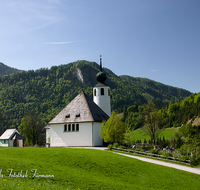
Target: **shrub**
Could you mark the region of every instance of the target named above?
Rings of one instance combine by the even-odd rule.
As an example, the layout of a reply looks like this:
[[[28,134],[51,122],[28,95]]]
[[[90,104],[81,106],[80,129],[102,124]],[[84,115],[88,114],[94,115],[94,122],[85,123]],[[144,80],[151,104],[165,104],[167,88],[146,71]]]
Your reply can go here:
[[[166,158],[174,156],[171,154],[173,153],[168,152],[164,152],[162,155],[166,157]]]
[[[113,147],[117,148],[118,147],[118,143],[114,143],[113,146]]]
[[[136,147],[135,151],[143,151],[141,149],[137,148]]]
[[[112,150],[113,145],[111,144],[109,144],[108,147],[109,150]]]
[[[125,149],[126,149],[126,147],[122,145],[121,145],[119,146],[118,147],[118,148]]]
[[[178,153],[176,153],[172,156],[176,159],[174,160],[179,160],[180,156]]]
[[[190,157],[191,163],[191,165],[196,166],[200,163],[200,157],[198,157],[194,155]]]
[[[159,151],[155,149],[151,149],[150,151],[149,149],[149,153],[154,154],[159,154]]]
[[[137,145],[138,144],[141,143],[141,140],[137,139],[139,140],[136,140]]]
[[[181,156],[181,160],[184,161],[188,160],[189,159],[188,156]]]

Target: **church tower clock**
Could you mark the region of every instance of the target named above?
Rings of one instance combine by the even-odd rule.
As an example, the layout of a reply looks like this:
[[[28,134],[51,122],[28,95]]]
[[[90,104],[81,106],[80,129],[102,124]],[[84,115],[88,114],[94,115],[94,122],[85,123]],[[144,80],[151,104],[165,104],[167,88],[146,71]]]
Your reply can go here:
[[[97,85],[93,88],[93,101],[107,114],[110,118],[111,114],[111,110],[110,95],[110,88],[105,82],[107,78],[105,73],[102,70],[102,59],[100,56],[100,71],[96,76],[96,80],[98,81]]]

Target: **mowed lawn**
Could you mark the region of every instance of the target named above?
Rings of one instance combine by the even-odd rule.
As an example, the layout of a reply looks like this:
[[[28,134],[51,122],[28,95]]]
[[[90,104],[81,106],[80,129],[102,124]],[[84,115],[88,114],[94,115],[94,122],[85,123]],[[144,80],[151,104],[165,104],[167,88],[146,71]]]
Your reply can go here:
[[[139,190],[145,190],[162,189],[171,190],[169,189],[178,190],[199,189],[200,185],[200,175],[190,173],[166,167],[140,161],[135,159],[122,156],[106,150],[105,151],[99,150],[72,148],[35,148],[31,147],[17,148],[13,148],[0,148],[0,168],[1,172],[0,185],[1,189],[79,189],[107,189],[120,190],[124,189]],[[13,174],[17,175],[22,170],[23,175],[27,170],[28,177],[24,178],[12,178],[8,177],[10,170],[7,169],[13,169]],[[37,169],[37,174],[42,175],[54,175],[54,178],[32,178],[33,174],[30,170]]]
[[[171,138],[174,138],[175,134],[178,130],[178,128],[165,128],[167,129],[162,129],[160,135],[159,133],[159,138],[161,137],[162,139],[164,135],[165,139],[166,140],[171,140]],[[133,135],[135,140],[140,140],[144,141],[144,139],[148,140],[151,138],[148,135],[147,136],[143,130],[139,128],[140,129],[138,129],[134,131],[133,130]]]

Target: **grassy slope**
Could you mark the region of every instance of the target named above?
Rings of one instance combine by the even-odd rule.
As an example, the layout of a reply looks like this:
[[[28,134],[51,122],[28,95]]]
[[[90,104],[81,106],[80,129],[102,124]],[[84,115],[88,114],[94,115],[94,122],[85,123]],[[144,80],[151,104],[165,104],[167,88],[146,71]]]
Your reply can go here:
[[[160,134],[159,133],[159,137],[163,138],[163,136],[164,136],[166,140],[171,140],[171,138],[173,138],[175,134],[175,132],[179,129],[177,128],[167,128],[163,130],[162,130]],[[138,129],[133,132],[134,139],[138,140],[142,140],[143,141],[145,137],[147,141],[148,140],[151,138],[149,136],[144,133],[145,132],[140,129]]]
[[[121,189],[143,189],[153,189],[177,189],[199,189],[200,183],[200,176],[198,175],[161,166],[148,163],[114,154],[108,151],[85,149],[59,148],[0,148],[0,168],[5,176],[0,179],[0,187],[8,189],[51,189]],[[22,179],[22,178],[15,179],[11,178],[5,178],[8,174],[5,170],[11,168],[16,172],[28,170],[28,175],[33,176],[30,172],[31,169],[38,169],[37,173],[42,174],[54,175],[54,178],[39,178],[35,179],[29,178]]]

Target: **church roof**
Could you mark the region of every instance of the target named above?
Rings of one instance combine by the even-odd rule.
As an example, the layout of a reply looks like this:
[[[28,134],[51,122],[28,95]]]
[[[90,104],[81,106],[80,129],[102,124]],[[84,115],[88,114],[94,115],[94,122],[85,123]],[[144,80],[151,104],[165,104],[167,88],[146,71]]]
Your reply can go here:
[[[48,123],[47,126],[46,125],[45,129],[50,129],[50,125]]]
[[[78,123],[83,122],[102,122],[104,119],[105,121],[109,119],[109,116],[97,105],[82,91],[82,92],[75,97],[58,115],[49,122],[49,124],[69,123],[74,123],[74,122]]]
[[[94,86],[97,87],[101,87],[108,86],[105,82],[103,83],[99,82]]]

